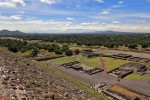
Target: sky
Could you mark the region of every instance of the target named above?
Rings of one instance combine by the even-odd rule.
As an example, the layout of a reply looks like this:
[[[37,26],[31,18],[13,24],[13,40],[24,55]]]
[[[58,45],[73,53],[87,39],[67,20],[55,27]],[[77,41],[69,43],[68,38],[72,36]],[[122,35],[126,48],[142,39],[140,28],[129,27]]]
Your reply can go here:
[[[110,31],[135,32],[149,32],[150,34],[150,0],[0,0],[0,30],[6,29],[14,31],[15,30],[19,30],[23,32],[34,33],[32,32],[39,33],[76,33],[85,32],[106,31]]]

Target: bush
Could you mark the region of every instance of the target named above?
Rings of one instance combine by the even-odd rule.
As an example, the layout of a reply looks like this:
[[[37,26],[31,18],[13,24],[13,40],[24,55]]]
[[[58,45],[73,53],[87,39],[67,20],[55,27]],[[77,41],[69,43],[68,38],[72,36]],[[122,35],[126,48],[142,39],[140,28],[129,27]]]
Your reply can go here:
[[[65,51],[69,49],[68,45],[63,45],[61,50],[64,52]]]
[[[51,46],[48,47],[48,52],[54,52],[55,50],[55,48]]]
[[[141,44],[142,48],[148,48],[148,45],[146,44]]]
[[[129,46],[128,47],[132,49],[135,49],[137,46],[137,44],[129,44]]]
[[[18,52],[18,48],[15,46],[12,46],[8,47],[8,50],[14,52],[14,53]]]
[[[69,49],[65,51],[65,54],[68,56],[72,56],[73,54],[72,50]]]
[[[36,57],[39,51],[37,48],[34,48],[32,51],[32,52],[31,56],[34,57]]]
[[[76,55],[80,53],[80,51],[81,50],[77,49],[74,51]]]
[[[56,49],[58,50],[55,50],[55,54],[57,54],[62,55],[63,53],[60,49]]]

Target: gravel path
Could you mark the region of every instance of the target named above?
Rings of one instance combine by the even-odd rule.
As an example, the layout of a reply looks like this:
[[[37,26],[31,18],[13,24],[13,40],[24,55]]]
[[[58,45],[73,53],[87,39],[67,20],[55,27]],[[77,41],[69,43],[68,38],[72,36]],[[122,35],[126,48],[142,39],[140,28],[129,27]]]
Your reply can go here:
[[[95,83],[106,82],[106,83],[111,85],[114,84],[120,84],[132,89],[139,91],[146,94],[150,96],[150,84],[147,82],[150,81],[150,77],[149,79],[137,80],[121,80],[119,83],[116,78],[108,75],[103,72],[95,74],[96,75],[90,75],[83,73],[82,73],[79,71],[74,70],[72,69],[68,69],[61,67],[60,67],[57,65],[52,65],[53,67],[54,68],[62,72],[71,76],[84,82],[88,83],[92,85],[97,84]]]

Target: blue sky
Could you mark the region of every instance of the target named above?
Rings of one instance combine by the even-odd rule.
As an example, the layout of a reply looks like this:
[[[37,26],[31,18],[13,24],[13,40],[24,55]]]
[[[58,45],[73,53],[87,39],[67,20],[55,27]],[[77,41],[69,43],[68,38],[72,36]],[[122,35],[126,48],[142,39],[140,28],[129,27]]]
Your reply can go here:
[[[24,32],[53,33],[60,33],[79,32],[83,32],[102,31],[106,30],[119,31],[141,32],[150,32],[150,0],[0,0],[0,30],[4,29],[15,30],[19,30]]]

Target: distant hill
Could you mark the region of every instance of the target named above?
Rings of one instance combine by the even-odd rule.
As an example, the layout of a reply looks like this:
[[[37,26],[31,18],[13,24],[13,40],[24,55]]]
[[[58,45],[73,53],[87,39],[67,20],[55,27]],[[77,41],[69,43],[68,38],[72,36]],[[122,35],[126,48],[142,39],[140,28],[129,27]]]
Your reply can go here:
[[[0,35],[22,35],[27,34],[20,31],[16,30],[17,31],[11,31],[4,29],[6,30],[1,30],[0,33]]]
[[[134,33],[138,34],[143,32],[126,32],[112,31],[111,30],[99,31],[87,32],[83,32],[79,33],[81,32],[77,33],[25,33],[17,30],[15,31],[10,31],[6,29],[5,30],[1,30],[0,33],[0,35],[21,35],[34,34],[42,35],[47,34],[45,35],[50,34],[134,34],[132,33],[136,34]]]
[[[138,33],[136,32],[125,32],[113,31],[97,31],[93,32],[89,32],[90,35],[90,33],[97,34],[127,34]]]

